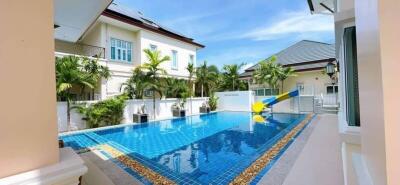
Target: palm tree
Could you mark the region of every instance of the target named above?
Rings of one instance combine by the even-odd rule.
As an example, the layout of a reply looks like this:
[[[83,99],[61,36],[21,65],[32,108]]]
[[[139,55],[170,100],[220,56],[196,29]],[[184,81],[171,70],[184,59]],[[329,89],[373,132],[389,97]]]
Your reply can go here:
[[[108,67],[101,65],[98,62],[98,58],[95,60],[84,57],[82,60],[83,69],[88,73],[93,80],[93,81],[98,82],[103,78],[106,79],[110,78],[111,74],[111,73]],[[92,91],[91,95],[93,99],[94,97],[94,93],[95,89],[99,83],[96,83],[94,87],[93,89],[92,87]],[[85,85],[82,90],[83,93],[85,87]]]
[[[209,97],[217,90],[220,85],[222,81],[220,75],[220,73],[218,69],[215,65],[211,65],[207,67],[208,73],[208,80],[206,84],[207,96]]]
[[[124,83],[121,86],[121,88],[125,88],[123,90],[126,95],[131,99],[143,99],[144,90],[149,87],[149,79],[146,73],[139,67],[140,68],[135,68],[132,72],[132,76]]]
[[[56,85],[57,95],[63,99],[67,100],[67,130],[71,129],[70,128],[71,117],[70,112],[71,108],[70,107],[73,100],[73,95],[71,91],[72,87],[75,86],[94,88],[94,85],[96,82],[88,73],[82,70],[82,66],[80,62],[80,58],[73,56],[67,56],[62,58],[56,57]]]
[[[157,51],[152,51],[149,49],[144,49],[144,53],[145,53],[148,60],[148,62],[143,64],[141,68],[145,70],[147,75],[149,78],[149,86],[150,88],[153,92],[153,114],[154,112],[153,118],[155,119],[156,118],[156,114],[155,109],[156,109],[155,100],[155,93],[158,92],[162,95],[161,84],[160,82],[159,84],[158,76],[159,74],[163,74],[163,75],[167,74],[165,70],[160,66],[163,62],[171,60],[169,56],[166,56],[162,57],[160,51],[156,50]]]
[[[228,65],[224,65],[222,74],[227,87],[231,86],[232,87],[231,90],[233,91],[239,89],[240,81],[239,76],[239,72],[241,68],[244,64],[232,64]]]
[[[188,83],[189,89],[190,106],[190,112],[191,110],[190,114],[192,114],[192,104],[193,90],[193,86],[192,79],[195,72],[195,68],[193,63],[189,63],[187,67],[188,68],[186,68],[189,73]]]
[[[187,81],[182,79],[178,79],[169,77],[168,78],[164,78],[163,80],[165,88],[165,93],[168,98],[182,98],[182,94],[187,93],[185,94],[189,94],[189,88],[187,84]]]
[[[253,77],[259,85],[260,84],[268,84],[271,88],[276,89],[277,86],[279,81],[279,76],[281,72],[281,66],[275,63],[277,57],[273,56],[268,59],[261,62],[260,62],[258,67],[255,71],[253,75]]]
[[[209,92],[211,89],[215,89],[216,84],[217,86],[218,75],[219,73],[217,68],[215,67],[217,66],[210,65],[212,66],[207,66],[207,62],[205,60],[204,63],[197,68],[196,71],[196,81],[201,87],[201,97],[204,97],[204,89],[208,89]]]
[[[281,67],[280,72],[278,76],[278,78],[281,82],[281,91],[283,94],[284,81],[288,78],[292,76],[295,76],[295,70],[291,67]]]

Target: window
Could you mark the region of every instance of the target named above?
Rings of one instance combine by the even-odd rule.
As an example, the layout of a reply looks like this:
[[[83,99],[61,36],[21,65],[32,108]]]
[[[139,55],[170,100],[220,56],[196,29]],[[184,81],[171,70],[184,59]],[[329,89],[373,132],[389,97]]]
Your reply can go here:
[[[194,55],[189,55],[189,63],[194,64]]]
[[[344,59],[345,77],[345,82],[346,104],[346,109],[347,109],[346,113],[347,121],[349,126],[360,126],[360,118],[359,101],[358,78],[358,68],[357,57],[356,34],[356,26],[351,26],[353,27],[348,27],[344,29],[343,38]]]
[[[306,92],[305,91],[304,83],[298,82],[297,81],[296,86],[299,91],[299,94],[303,94],[302,95]]]
[[[274,96],[279,94],[279,89],[263,88],[261,89],[256,89],[255,91],[255,95],[258,96]]]
[[[255,90],[256,97],[257,96],[264,96],[265,95],[264,90],[265,89],[257,89],[259,90]]]
[[[173,50],[172,51],[172,58],[171,56],[172,60],[172,63],[171,68],[176,70],[177,68],[178,70],[178,62],[177,55],[177,51]]]
[[[150,50],[152,51],[156,51],[157,49],[157,45],[150,44]]]
[[[126,62],[129,62],[129,64],[132,60],[132,43],[127,41],[119,40],[120,39],[111,38],[111,59],[114,60]]]
[[[152,97],[153,95],[153,91],[151,90],[144,90],[144,96],[147,97]]]
[[[327,84],[326,89],[327,94],[338,94],[338,86],[336,85],[328,85]]]

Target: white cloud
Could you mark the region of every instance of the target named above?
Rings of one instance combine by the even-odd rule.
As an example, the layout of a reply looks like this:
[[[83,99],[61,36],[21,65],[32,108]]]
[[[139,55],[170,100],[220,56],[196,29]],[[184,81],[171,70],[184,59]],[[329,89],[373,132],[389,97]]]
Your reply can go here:
[[[249,38],[255,40],[272,40],[281,38],[289,36],[310,36],[310,34],[314,33],[329,32],[333,32],[334,28],[333,17],[328,15],[312,15],[307,11],[302,10],[298,12],[290,12],[279,16],[278,21],[274,21],[266,26],[260,27],[238,36],[238,38]]]

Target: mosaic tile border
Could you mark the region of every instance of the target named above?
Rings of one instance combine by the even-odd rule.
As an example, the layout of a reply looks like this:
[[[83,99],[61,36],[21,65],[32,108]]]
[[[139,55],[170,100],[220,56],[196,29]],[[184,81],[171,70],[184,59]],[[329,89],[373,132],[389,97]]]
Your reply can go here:
[[[260,157],[255,161],[247,168],[237,176],[234,180],[229,183],[230,185],[243,184],[247,184],[251,182],[266,166],[272,162],[275,157],[279,154],[281,150],[285,148],[290,142],[307,124],[314,116],[314,114],[308,114],[304,120],[295,127],[282,138],[274,145]]]
[[[104,151],[108,153],[110,156],[119,161],[148,180],[153,184],[171,185],[175,185],[176,183],[169,179],[161,175],[137,161],[124,154],[124,153],[107,144],[104,144],[96,146],[96,148]]]

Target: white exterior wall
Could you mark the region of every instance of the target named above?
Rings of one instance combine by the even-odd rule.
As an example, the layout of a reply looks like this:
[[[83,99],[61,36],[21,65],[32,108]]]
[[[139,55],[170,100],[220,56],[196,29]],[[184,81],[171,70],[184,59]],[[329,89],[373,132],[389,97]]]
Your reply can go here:
[[[194,63],[196,67],[196,47],[190,44],[185,43],[181,41],[164,36],[159,34],[144,30],[140,30],[141,48],[141,64],[146,63],[147,59],[143,51],[145,49],[149,49],[151,44],[157,46],[157,50],[161,51],[162,56],[170,56],[171,60],[166,62],[161,65],[167,71],[168,75],[178,77],[186,78],[190,75],[186,69],[190,60],[189,55],[193,55],[194,59]],[[177,52],[178,69],[172,69],[172,50],[178,51]]]
[[[83,38],[81,41],[82,43],[86,44],[100,47],[104,47],[104,44],[102,40],[102,33],[103,35],[102,26],[103,26],[100,22],[96,22],[88,31],[88,32]]]
[[[152,99],[145,99],[143,100],[127,100],[125,109],[124,110],[124,119],[122,123],[132,123],[132,119],[133,113],[137,112],[143,104],[145,104],[147,111],[149,115],[149,119],[152,118],[153,112],[153,103]],[[172,118],[172,112],[171,108],[174,103],[178,102],[178,99],[172,98],[173,99],[156,100],[156,118],[161,119]],[[67,107],[66,102],[57,102],[57,110],[58,128],[59,132],[63,132],[67,130]],[[199,109],[204,102],[209,99],[206,97],[203,98],[197,98],[187,99],[185,106],[187,116],[188,115],[193,114],[199,114]],[[82,119],[82,116],[73,109],[71,112],[71,127],[75,129],[85,129],[86,127],[85,123]],[[95,101],[87,101],[88,104],[97,102]]]
[[[197,47],[193,45],[156,33],[142,29],[138,27],[119,22],[110,18],[106,18],[102,16],[92,27],[80,42],[85,44],[97,46],[105,48],[105,52],[106,60],[101,60],[100,64],[107,66],[113,74],[108,80],[103,80],[102,82],[100,95],[101,99],[116,95],[121,93],[121,86],[131,75],[132,70],[136,67],[148,61],[143,50],[150,48],[150,44],[155,45],[162,55],[171,57],[171,61],[165,62],[162,66],[167,72],[168,76],[171,76],[179,78],[187,78],[189,75],[186,68],[190,60],[189,56],[193,55],[194,62],[196,66],[196,55]],[[111,60],[111,50],[110,39],[113,38],[131,42],[132,42],[132,62],[130,63]],[[177,52],[178,69],[172,69],[172,50],[178,51]]]
[[[284,92],[290,91],[291,90],[297,87],[295,86],[299,83],[303,83],[305,87],[306,88],[310,88],[309,92],[307,92],[307,95],[322,95],[320,94],[326,95],[327,93],[326,86],[332,84],[332,81],[328,75],[322,73],[322,69],[318,71],[314,71],[298,72],[295,74],[298,76],[290,77],[284,81]]]
[[[292,90],[296,88],[298,83],[302,83],[305,87],[304,92],[305,95],[315,95],[317,96],[322,95],[326,95],[327,93],[326,86],[332,84],[332,81],[328,75],[322,73],[322,69],[317,71],[313,71],[297,72],[294,74],[297,76],[290,77],[284,81],[283,92],[287,92]],[[250,84],[250,89],[254,90],[259,88],[260,87],[268,87],[268,85],[262,85],[252,84],[251,86]],[[280,82],[277,87],[277,88],[281,89],[282,87]]]

